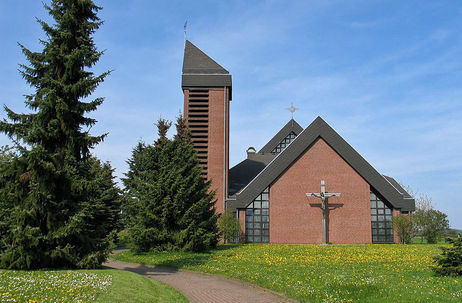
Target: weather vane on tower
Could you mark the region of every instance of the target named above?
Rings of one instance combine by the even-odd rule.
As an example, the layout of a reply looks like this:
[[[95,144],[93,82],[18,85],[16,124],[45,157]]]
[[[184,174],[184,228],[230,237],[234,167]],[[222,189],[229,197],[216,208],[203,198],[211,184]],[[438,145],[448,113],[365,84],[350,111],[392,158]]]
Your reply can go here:
[[[184,24],[184,42],[186,42],[187,34],[187,19]]]

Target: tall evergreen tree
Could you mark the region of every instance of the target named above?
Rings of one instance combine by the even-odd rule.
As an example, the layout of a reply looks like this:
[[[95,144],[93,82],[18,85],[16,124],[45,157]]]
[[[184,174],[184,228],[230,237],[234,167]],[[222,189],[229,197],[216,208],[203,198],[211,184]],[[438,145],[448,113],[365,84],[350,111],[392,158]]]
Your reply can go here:
[[[174,204],[182,206],[184,213],[178,221],[181,229],[180,238],[181,245],[184,250],[195,251],[204,251],[216,247],[218,240],[217,215],[214,208],[215,202],[214,197],[216,191],[210,191],[211,181],[205,181],[201,174],[201,169],[198,165],[198,159],[192,143],[189,130],[186,125],[184,119],[181,115],[177,118],[176,125],[177,134],[173,140],[174,148],[174,154],[172,162],[176,164],[175,168],[174,191]]]
[[[129,170],[126,174],[126,178],[122,179],[125,187],[125,195],[123,210],[125,226],[128,230],[129,235],[132,248],[138,251],[147,251],[154,247],[163,243],[163,238],[160,220],[160,216],[162,209],[160,196],[162,195],[162,185],[158,183],[159,177],[159,153],[160,147],[157,141],[156,146],[150,145],[146,145],[140,142],[133,150],[131,159],[128,160]]]
[[[194,251],[202,251],[215,247],[217,243],[217,230],[216,225],[217,217],[214,212],[213,205],[214,192],[209,192],[210,182],[205,182],[201,176],[196,154],[191,143],[188,130],[184,123],[183,118],[179,117],[176,124],[177,133],[172,141],[165,136],[171,124],[161,118],[157,123],[159,138],[154,145],[147,145],[139,144],[134,150],[131,158],[128,162],[130,167],[126,177],[123,181],[126,188],[126,200],[128,205],[126,214],[130,217],[128,229],[132,240],[132,248],[138,251],[180,249]]]
[[[0,129],[19,145],[20,154],[7,164],[2,166],[0,197],[11,212],[7,234],[2,236],[0,248],[0,266],[10,268],[77,267],[95,267],[103,262],[109,251],[109,235],[115,227],[119,210],[118,191],[113,181],[112,170],[108,164],[103,164],[90,156],[90,150],[106,136],[91,136],[88,130],[97,121],[84,115],[96,110],[103,101],[101,97],[89,102],[85,101],[110,72],[95,76],[90,70],[103,54],[95,48],[92,36],[102,23],[96,13],[101,9],[90,0],[52,0],[51,5],[43,5],[56,22],[51,25],[39,20],[47,38],[41,41],[45,48],[40,52],[34,52],[20,45],[30,65],[21,65],[21,74],[36,92],[26,97],[25,103],[32,113],[18,114],[5,106],[9,121],[0,122]]]

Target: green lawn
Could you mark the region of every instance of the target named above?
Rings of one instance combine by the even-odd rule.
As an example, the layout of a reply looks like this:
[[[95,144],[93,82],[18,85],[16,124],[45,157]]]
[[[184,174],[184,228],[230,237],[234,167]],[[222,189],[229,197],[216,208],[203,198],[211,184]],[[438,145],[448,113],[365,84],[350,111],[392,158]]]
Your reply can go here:
[[[434,276],[430,268],[433,262],[431,257],[440,253],[439,246],[426,244],[412,245],[280,245],[269,245],[225,245],[212,252],[199,254],[179,252],[173,253],[153,253],[136,255],[128,250],[112,257],[119,260],[154,265],[162,265],[224,275],[250,282],[263,287],[271,289],[303,302],[462,302],[462,278],[444,277]]]
[[[166,285],[127,271],[115,270],[68,270],[46,271],[22,271],[0,270],[0,302],[108,302],[189,302],[179,292]]]

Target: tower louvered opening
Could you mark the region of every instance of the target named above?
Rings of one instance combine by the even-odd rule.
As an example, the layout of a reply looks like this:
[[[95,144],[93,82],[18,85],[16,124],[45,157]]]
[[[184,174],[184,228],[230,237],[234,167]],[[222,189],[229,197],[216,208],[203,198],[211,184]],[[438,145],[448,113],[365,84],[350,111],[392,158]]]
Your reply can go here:
[[[197,156],[202,170],[201,174],[205,177],[207,176],[208,164],[207,158],[208,154],[209,137],[208,133],[209,119],[209,93],[208,89],[189,89],[187,121],[189,127],[194,148],[197,152]]]

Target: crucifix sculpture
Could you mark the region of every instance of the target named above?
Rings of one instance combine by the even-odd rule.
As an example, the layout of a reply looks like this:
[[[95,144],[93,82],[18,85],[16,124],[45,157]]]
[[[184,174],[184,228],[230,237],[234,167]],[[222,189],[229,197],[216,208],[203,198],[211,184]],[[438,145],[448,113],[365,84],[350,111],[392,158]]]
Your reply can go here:
[[[329,204],[327,200],[331,197],[339,197],[341,193],[329,193],[325,191],[325,181],[321,180],[321,193],[306,193],[306,197],[316,197],[321,199],[321,204],[311,204],[311,206],[318,207],[322,208],[322,224],[323,240],[323,244],[327,244],[329,241],[329,210],[330,206],[332,209],[337,208],[342,206],[344,204]]]

